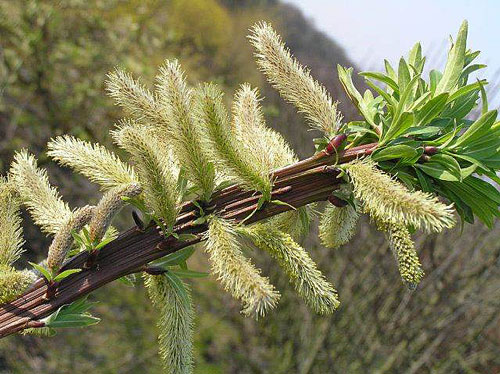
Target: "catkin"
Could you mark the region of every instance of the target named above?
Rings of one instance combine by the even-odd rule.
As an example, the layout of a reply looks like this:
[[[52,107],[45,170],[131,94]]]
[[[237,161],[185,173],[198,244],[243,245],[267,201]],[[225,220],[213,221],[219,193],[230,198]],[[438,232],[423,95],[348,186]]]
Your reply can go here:
[[[133,198],[141,193],[141,187],[136,183],[129,184],[117,187],[106,192],[96,207],[95,212],[90,222],[89,227],[90,238],[93,243],[100,241],[104,236],[114,217],[124,205],[124,201],[123,198]]]
[[[69,250],[70,250],[74,240],[72,234],[73,231],[78,232],[90,221],[96,208],[92,206],[86,206],[77,210],[76,210],[68,221],[55,236],[49,248],[47,260],[48,267],[54,272],[60,268]]]

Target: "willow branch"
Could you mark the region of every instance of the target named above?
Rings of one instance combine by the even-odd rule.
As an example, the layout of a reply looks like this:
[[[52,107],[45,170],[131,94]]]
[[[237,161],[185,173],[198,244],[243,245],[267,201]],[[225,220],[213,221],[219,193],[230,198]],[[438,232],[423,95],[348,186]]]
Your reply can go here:
[[[145,228],[133,227],[121,233],[118,238],[99,250],[93,266],[89,269],[83,268],[89,256],[88,252],[83,252],[66,263],[62,270],[73,268],[81,268],[81,272],[74,274],[51,286],[50,298],[47,298],[47,285],[44,279],[37,280],[29,290],[12,302],[0,306],[0,338],[22,330],[33,325],[33,321],[37,321],[51,314],[61,306],[70,303],[123,276],[144,270],[146,264],[157,259],[203,240],[207,225],[197,225],[193,222],[198,216],[198,209],[192,202],[188,202],[182,208],[174,229],[177,234],[195,234],[194,239],[187,241],[179,241],[171,236],[165,239],[155,226]],[[337,155],[328,155],[323,152],[274,172],[273,196],[286,203],[296,207],[327,199],[331,192],[337,188],[340,182],[337,170],[326,167],[336,162],[343,163],[368,153],[374,148],[375,144],[369,144],[347,150]],[[225,218],[240,222],[249,216],[257,207],[257,202],[260,196],[253,191],[247,191],[236,185],[214,193],[207,209],[216,213]],[[250,223],[265,219],[291,209],[289,206],[269,203],[249,218],[245,223]]]

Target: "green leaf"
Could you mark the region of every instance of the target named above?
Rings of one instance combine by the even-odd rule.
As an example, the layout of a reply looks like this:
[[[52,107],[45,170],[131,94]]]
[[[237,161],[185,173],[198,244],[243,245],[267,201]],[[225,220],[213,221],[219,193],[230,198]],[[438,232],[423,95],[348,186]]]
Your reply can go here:
[[[171,266],[178,265],[185,261],[194,253],[195,249],[193,246],[190,246],[170,254],[164,257],[158,262],[155,263],[156,265],[161,266]]]
[[[379,143],[382,145],[404,133],[408,129],[414,124],[414,114],[410,112],[404,112],[399,118],[398,122],[393,122],[387,131],[383,134],[382,141]]]
[[[419,153],[412,147],[407,145],[402,144],[398,145],[390,146],[375,150],[371,156],[373,160],[377,161],[384,161],[393,159],[408,158],[413,157]]]
[[[410,82],[411,78],[410,72],[407,64],[404,58],[400,58],[399,62],[398,73],[398,84],[400,92],[404,92],[408,86]]]
[[[45,322],[45,327],[56,328],[68,328],[85,327],[89,326],[94,325],[100,322],[100,318],[94,317],[90,315],[82,314],[66,314],[68,315],[59,316],[54,320],[49,320]]]
[[[448,59],[441,80],[437,86],[435,94],[438,94],[452,90],[456,86],[463,70],[465,61],[466,45],[468,26],[467,21],[463,21],[458,33],[457,38],[448,55]]]
[[[178,240],[181,241],[189,241],[194,240],[198,238],[198,236],[194,234],[179,234],[178,236]]]
[[[378,72],[360,72],[359,75],[379,81],[385,84],[396,92],[399,92],[399,87],[397,83],[391,78],[388,76]]]
[[[181,279],[170,271],[168,271],[168,272],[164,274],[169,283],[181,298],[185,304],[189,304],[189,297],[185,288],[184,284]]]
[[[124,284],[129,287],[135,287],[136,278],[135,274],[131,274],[118,278],[118,281]]]
[[[484,135],[491,127],[495,120],[497,116],[497,112],[495,109],[484,114],[467,129],[458,139],[452,146],[452,148],[456,148],[462,146],[464,146],[468,143],[470,143]]]
[[[28,262],[33,268],[39,272],[49,281],[51,281],[53,277],[51,272],[49,270],[42,266],[38,264],[32,262]]]
[[[454,92],[453,94],[449,95],[447,102],[448,103],[450,103],[472,92],[476,91],[476,92],[480,90],[481,84],[480,82],[487,83],[486,80],[482,80],[462,87]]]
[[[72,274],[78,273],[82,271],[82,269],[69,269],[60,273],[52,279],[54,280],[52,281],[60,281],[65,278]]]
[[[488,104],[487,95],[484,86],[485,85],[478,80],[478,82],[476,82],[480,85],[480,89],[482,104],[482,110],[481,112],[483,115],[487,113],[488,111]]]
[[[209,274],[205,272],[201,272],[190,270],[177,269],[175,270],[169,269],[169,273],[170,272],[176,275],[181,278],[203,278],[208,276]]]
[[[435,162],[427,162],[424,164],[415,164],[415,166],[422,170],[425,173],[432,177],[440,180],[449,181],[459,181],[461,177],[460,173],[458,176],[453,174],[443,165],[439,163]]]
[[[438,116],[444,108],[447,102],[448,98],[448,93],[443,93],[436,96],[430,100],[420,109],[416,115],[416,126],[419,126],[423,124],[427,124],[431,122],[434,118]]]
[[[99,250],[109,243],[113,241],[115,239],[112,237],[104,239],[100,242],[94,248],[95,250]]]
[[[419,168],[414,167],[421,189],[425,192],[434,192],[432,188],[432,186],[431,182],[427,176],[418,169]]]
[[[274,199],[276,200],[271,200],[270,202],[276,205],[284,206],[289,207],[294,210],[297,210],[297,208],[290,204],[280,200]]]
[[[434,95],[438,84],[442,77],[442,73],[439,71],[435,70],[431,70],[429,74],[430,80],[430,89],[433,95]]]

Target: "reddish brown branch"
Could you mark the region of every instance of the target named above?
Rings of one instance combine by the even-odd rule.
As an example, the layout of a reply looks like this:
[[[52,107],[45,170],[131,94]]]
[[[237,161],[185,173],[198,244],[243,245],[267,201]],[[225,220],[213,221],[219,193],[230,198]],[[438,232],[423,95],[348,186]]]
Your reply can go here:
[[[0,306],[0,337],[4,337],[37,323],[32,321],[37,321],[51,314],[61,306],[69,303],[125,275],[144,270],[147,263],[203,240],[206,225],[193,225],[199,210],[193,203],[185,203],[175,226],[176,233],[188,233],[196,235],[196,239],[180,242],[171,237],[165,239],[155,227],[141,228],[134,227],[120,234],[118,238],[107,245],[98,252],[91,268],[84,268],[90,254],[82,253],[67,263],[63,269],[82,268],[83,270],[64,279],[49,291],[50,298],[46,300],[47,284],[43,279],[39,279],[26,293],[10,303]],[[324,167],[334,162],[337,156],[340,164],[363,155],[376,145],[370,144],[343,151],[338,156],[321,153],[309,158],[274,172],[275,182],[272,195],[280,200],[295,207],[299,207],[317,201],[326,200],[339,183],[336,172]],[[256,209],[259,195],[252,191],[247,191],[239,186],[232,186],[214,193],[210,206],[223,217],[237,221],[245,219]],[[246,223],[255,222],[291,209],[287,206],[269,203],[249,218]]]

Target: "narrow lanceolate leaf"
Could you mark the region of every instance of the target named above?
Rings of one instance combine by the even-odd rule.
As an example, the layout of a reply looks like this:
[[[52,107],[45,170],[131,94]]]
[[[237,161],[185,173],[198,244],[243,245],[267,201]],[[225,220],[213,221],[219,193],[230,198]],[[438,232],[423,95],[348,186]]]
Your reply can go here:
[[[86,206],[73,212],[69,219],[61,228],[54,238],[49,248],[47,260],[47,264],[54,274],[61,266],[68,252],[71,248],[74,241],[73,232],[78,232],[88,223],[89,223],[94,213],[95,207],[91,206]]]
[[[160,68],[160,72],[157,78],[157,85],[160,107],[167,112],[170,123],[167,129],[171,137],[171,143],[173,147],[173,151],[177,159],[182,161],[188,179],[200,190],[202,199],[208,200],[213,192],[215,180],[215,172],[212,164],[209,159],[205,142],[202,141],[202,133],[195,120],[193,113],[193,107],[194,103],[192,90],[187,85],[185,81],[184,75],[177,61],[168,61]]]
[[[206,129],[213,153],[213,158],[228,175],[236,179],[247,189],[260,191],[267,200],[269,200],[272,187],[272,183],[266,165],[261,165],[255,153],[251,154],[241,151],[245,148],[237,142],[233,132],[230,127],[228,116],[222,102],[223,93],[213,84],[209,84],[202,87],[200,94],[198,112],[199,120]]]
[[[456,85],[460,77],[464,67],[467,35],[468,31],[468,25],[467,21],[463,21],[458,33],[457,38],[448,55],[448,58],[443,75],[436,88],[435,95],[452,90]]]
[[[72,214],[70,209],[67,204],[63,202],[59,194],[55,188],[50,186],[46,170],[37,168],[37,162],[34,156],[23,150],[15,154],[14,159],[10,171],[13,183],[20,196],[21,200],[30,213],[35,223],[41,227],[42,231],[48,234],[54,234],[58,232],[67,221]]]
[[[321,216],[319,230],[319,234],[323,245],[330,248],[336,248],[347,243],[353,236],[359,219],[359,215],[353,207],[349,205],[340,208],[328,204]]]
[[[150,298],[155,306],[160,312],[160,316],[157,324],[159,332],[159,352],[166,373],[171,374],[187,374],[192,373],[193,365],[193,345],[192,341],[194,312],[192,307],[191,298],[188,286],[178,279],[173,278],[173,276],[161,275],[155,276],[149,275],[145,275],[145,282]]]
[[[161,142],[157,137],[155,132],[149,127],[139,125],[132,122],[123,122],[119,128],[112,134],[117,144],[131,154],[137,176],[143,190],[144,202],[146,206],[152,213],[156,217],[162,219],[167,227],[172,227],[175,222],[179,209],[180,197],[177,188],[178,169],[174,163],[171,156],[166,148],[161,146]]]
[[[22,245],[23,247],[24,242],[22,234],[21,219],[19,212],[19,200],[15,195],[14,187],[12,183],[7,182],[6,178],[0,177],[0,265],[11,265],[20,257],[23,252]]]
[[[256,224],[254,226],[240,230],[245,235],[249,237],[256,246],[269,253],[279,264],[289,277],[297,292],[304,300],[309,307],[319,314],[330,314],[340,305],[337,292],[333,287],[325,278],[307,252],[287,234],[280,231],[270,224]]]
[[[141,193],[141,187],[136,183],[129,184],[116,187],[106,192],[97,205],[94,213],[89,225],[90,239],[93,243],[100,241],[104,236],[114,217],[125,204],[123,198],[133,198]]]
[[[397,224],[403,224],[438,232],[454,226],[453,208],[442,203],[433,195],[419,191],[409,192],[404,186],[376,168],[374,162],[369,159],[358,159],[343,166],[350,178],[354,188],[354,196],[361,201],[365,210],[375,219],[388,221]]]
[[[51,140],[48,144],[48,155],[62,165],[70,167],[101,186],[102,190],[106,190],[124,184],[128,184],[136,182],[135,176],[132,168],[123,162],[114,154],[101,145],[95,143],[93,144],[67,135],[57,137]]]
[[[377,222],[379,229],[386,233],[391,249],[396,259],[401,277],[406,285],[412,290],[414,290],[421,280],[424,274],[410,234],[408,230],[404,225],[384,222]]]
[[[246,315],[252,315],[257,318],[265,315],[267,311],[275,306],[279,298],[279,294],[270,283],[268,279],[260,275],[260,271],[256,269],[249,259],[245,257],[241,251],[234,228],[229,222],[213,215],[210,220],[206,238],[206,250],[209,255],[212,271],[217,277],[225,289],[242,302],[243,306],[242,312]]]
[[[13,300],[18,296],[19,296],[32,284],[35,279],[34,273],[26,270],[20,271],[16,270],[10,266],[4,265],[0,265],[0,304],[3,304]]]
[[[311,77],[310,73],[294,58],[284,44],[281,38],[268,23],[263,22],[255,25],[252,29],[249,39],[256,49],[257,64],[268,80],[280,93],[283,98],[297,107],[298,111],[303,113],[312,127],[320,130],[330,137],[335,135],[340,125],[340,115],[337,110],[337,105],[333,101],[326,89],[319,83]]]
[[[162,119],[163,112],[159,108],[154,94],[147,89],[139,80],[135,80],[130,74],[121,69],[117,69],[108,75],[108,79],[106,86],[109,96],[113,98],[117,104],[121,106],[124,110],[136,120],[143,123],[155,124]]]

